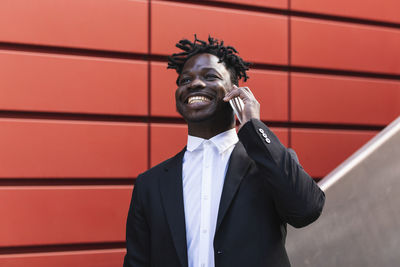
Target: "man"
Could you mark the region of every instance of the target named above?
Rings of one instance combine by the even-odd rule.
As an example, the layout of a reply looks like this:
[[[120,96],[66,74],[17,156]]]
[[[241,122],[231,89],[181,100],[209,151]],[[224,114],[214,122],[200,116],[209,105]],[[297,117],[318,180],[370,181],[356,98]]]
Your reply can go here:
[[[169,57],[168,67],[176,69],[178,74],[176,95],[176,108],[188,124],[188,144],[180,153],[145,172],[137,177],[127,221],[127,252],[124,263],[125,267],[159,266],[164,267],[243,267],[290,266],[284,245],[286,236],[286,223],[300,228],[319,218],[325,199],[324,194],[298,163],[294,152],[285,148],[267,126],[260,121],[259,104],[248,87],[238,87],[238,79],[246,78],[249,64],[236,55],[236,50],[210,37],[207,43],[195,37],[195,41],[181,40],[176,46],[184,51]],[[236,135],[234,113],[228,101],[236,97],[243,99],[242,122]]]

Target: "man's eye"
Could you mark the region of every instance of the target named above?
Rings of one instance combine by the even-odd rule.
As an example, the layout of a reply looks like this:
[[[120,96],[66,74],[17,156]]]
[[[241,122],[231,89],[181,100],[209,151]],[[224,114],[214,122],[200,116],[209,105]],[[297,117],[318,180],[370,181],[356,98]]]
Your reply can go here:
[[[206,79],[211,80],[218,79],[218,76],[217,76],[213,74],[207,74],[206,77]]]
[[[191,81],[190,80],[189,78],[181,78],[179,82],[181,84],[185,84]]]

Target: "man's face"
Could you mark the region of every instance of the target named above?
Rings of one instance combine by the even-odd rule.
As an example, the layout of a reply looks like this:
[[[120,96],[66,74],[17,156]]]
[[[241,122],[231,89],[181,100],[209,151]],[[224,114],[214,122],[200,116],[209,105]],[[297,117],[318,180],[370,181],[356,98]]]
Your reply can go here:
[[[229,103],[223,101],[225,94],[232,89],[232,84],[229,72],[223,63],[218,63],[219,59],[215,56],[207,53],[203,53],[194,56],[187,60],[180,75],[178,82],[178,88],[175,93],[177,110],[184,118],[188,123],[193,122],[200,122],[209,120],[218,121],[218,119],[225,119],[230,116],[232,117],[232,110],[229,106]]]

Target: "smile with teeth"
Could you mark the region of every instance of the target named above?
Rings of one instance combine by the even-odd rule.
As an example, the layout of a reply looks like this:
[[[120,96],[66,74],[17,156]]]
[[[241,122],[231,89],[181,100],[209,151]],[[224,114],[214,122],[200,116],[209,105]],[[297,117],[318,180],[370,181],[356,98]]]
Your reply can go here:
[[[190,104],[200,102],[209,102],[210,100],[209,98],[202,96],[192,96],[188,98],[188,104]]]

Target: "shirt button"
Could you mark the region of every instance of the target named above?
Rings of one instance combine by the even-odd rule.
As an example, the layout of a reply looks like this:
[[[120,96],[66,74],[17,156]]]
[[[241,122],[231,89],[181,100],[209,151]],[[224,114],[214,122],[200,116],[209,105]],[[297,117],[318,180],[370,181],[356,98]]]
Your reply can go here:
[[[201,267],[205,267],[205,263],[203,263],[202,262]]]
[[[208,195],[204,195],[203,198],[204,200],[208,200]]]
[[[208,233],[207,232],[207,229],[203,229],[202,232],[204,234]]]

